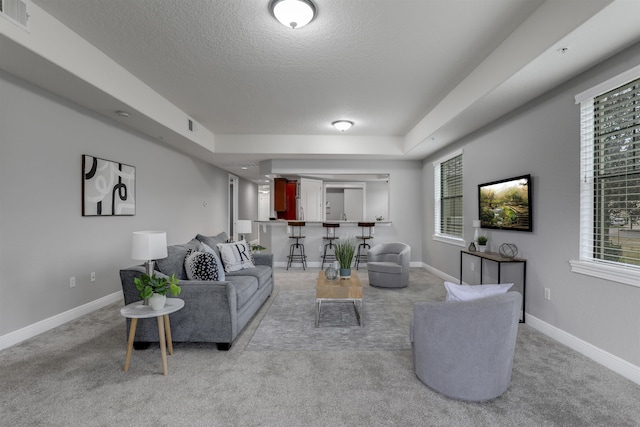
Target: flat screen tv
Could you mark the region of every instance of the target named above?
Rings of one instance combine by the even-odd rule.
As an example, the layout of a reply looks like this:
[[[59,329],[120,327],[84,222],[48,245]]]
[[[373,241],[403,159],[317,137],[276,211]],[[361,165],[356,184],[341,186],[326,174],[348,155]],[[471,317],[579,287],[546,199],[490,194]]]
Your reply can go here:
[[[479,217],[482,228],[523,231],[532,232],[532,183],[530,174],[501,180],[478,185],[479,209]]]

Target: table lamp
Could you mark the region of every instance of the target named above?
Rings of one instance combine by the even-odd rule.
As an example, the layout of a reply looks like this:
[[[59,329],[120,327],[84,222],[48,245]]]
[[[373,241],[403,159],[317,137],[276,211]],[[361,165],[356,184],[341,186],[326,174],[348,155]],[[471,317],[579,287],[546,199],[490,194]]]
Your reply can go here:
[[[154,268],[154,260],[165,258],[168,257],[166,236],[166,232],[158,231],[135,231],[132,236],[132,248],[131,255],[132,259],[145,261],[146,273],[149,277],[153,274]]]
[[[478,231],[480,227],[481,229],[481,221],[479,220],[473,220],[472,223],[472,225],[475,230],[474,235],[474,239],[473,239],[476,244],[478,239],[479,233]]]
[[[252,231],[252,221],[250,220],[238,220],[236,225],[237,227],[237,233],[241,234],[240,235],[240,240],[244,240],[244,234],[250,234]]]

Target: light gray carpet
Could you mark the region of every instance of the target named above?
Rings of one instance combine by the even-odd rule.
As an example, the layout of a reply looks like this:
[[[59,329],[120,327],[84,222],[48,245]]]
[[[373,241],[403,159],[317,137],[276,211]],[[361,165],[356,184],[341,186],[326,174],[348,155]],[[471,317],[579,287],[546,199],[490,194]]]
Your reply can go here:
[[[248,351],[259,325],[281,294],[312,290],[317,269],[305,272],[276,269],[276,291],[240,336],[229,352],[219,352],[214,345],[175,344],[175,355],[169,357],[169,376],[162,376],[160,356],[157,348],[134,352],[129,372],[122,371],[126,347],[125,323],[119,312],[120,304],[111,305],[18,345],[0,352],[0,426],[427,426],[640,426],[640,387],[525,325],[520,325],[512,382],[508,391],[498,399],[480,404],[449,400],[424,386],[413,373],[410,350],[328,350]],[[410,287],[400,290],[383,290],[366,287],[364,296],[380,294],[399,325],[409,325],[411,301],[443,297],[442,280],[416,268],[411,272]],[[366,283],[366,271],[360,270],[361,280]],[[356,328],[327,327],[332,330]]]
[[[408,336],[408,327],[396,319],[391,310],[387,310],[385,298],[367,291],[372,288],[368,287],[363,296],[363,327],[359,326],[353,303],[322,303],[319,327],[315,327],[315,291],[280,291],[259,326],[247,347],[248,351],[291,351],[302,350],[325,351],[386,350],[407,350],[411,348]]]

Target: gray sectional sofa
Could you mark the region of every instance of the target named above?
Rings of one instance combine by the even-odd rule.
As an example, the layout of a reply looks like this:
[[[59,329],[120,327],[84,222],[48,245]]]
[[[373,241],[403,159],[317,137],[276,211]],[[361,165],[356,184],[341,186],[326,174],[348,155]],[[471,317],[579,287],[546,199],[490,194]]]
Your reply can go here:
[[[235,339],[271,294],[274,286],[273,273],[273,256],[269,254],[253,254],[255,267],[226,273],[224,281],[210,281],[188,280],[184,265],[184,259],[189,249],[203,250],[202,242],[212,248],[216,248],[217,243],[224,243],[227,239],[226,233],[221,233],[216,236],[206,236],[200,235],[186,244],[168,246],[168,258],[156,261],[156,275],[170,275],[175,273],[183,292],[178,296],[185,301],[184,309],[170,315],[172,338],[173,342],[205,342],[216,343],[219,350],[228,350]],[[141,299],[133,281],[145,272],[143,265],[122,269],[120,274],[124,296],[125,305]],[[158,342],[157,320],[153,319],[139,319],[134,342],[137,347],[142,347],[149,342]],[[130,319],[127,319],[127,335],[130,327]]]

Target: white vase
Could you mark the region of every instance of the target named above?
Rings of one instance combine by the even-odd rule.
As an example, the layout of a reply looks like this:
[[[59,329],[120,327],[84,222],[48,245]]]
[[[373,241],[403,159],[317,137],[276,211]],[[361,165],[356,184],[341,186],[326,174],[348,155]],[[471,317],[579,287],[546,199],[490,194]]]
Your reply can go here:
[[[486,252],[487,246],[488,245],[478,245],[479,252]]]
[[[149,304],[151,308],[151,309],[155,311],[160,310],[165,306],[166,300],[166,295],[162,295],[154,293],[149,299]]]

